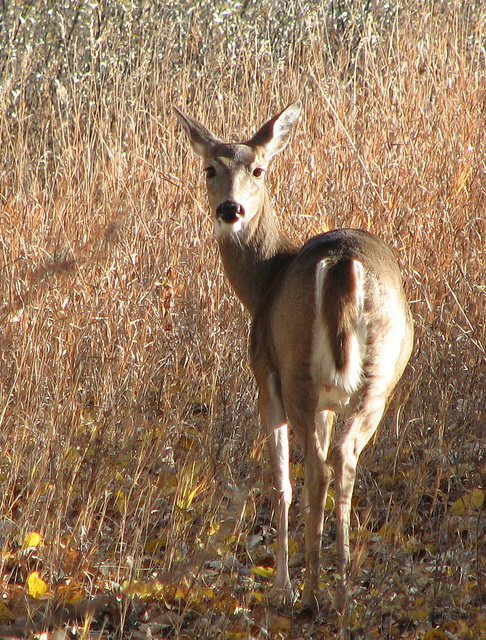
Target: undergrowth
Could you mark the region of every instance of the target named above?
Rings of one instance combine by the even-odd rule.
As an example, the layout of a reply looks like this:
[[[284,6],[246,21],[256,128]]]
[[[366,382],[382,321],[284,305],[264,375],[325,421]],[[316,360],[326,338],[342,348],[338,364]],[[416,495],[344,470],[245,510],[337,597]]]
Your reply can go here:
[[[0,8],[0,379],[0,499],[1,637],[51,637],[334,638],[339,621],[332,612],[304,625],[289,612],[274,612],[264,605],[275,553],[265,441],[255,411],[255,389],[247,358],[248,319],[224,279],[211,229],[201,172],[174,120],[172,104],[201,120],[225,140],[245,139],[260,123],[299,97],[305,106],[291,145],[276,161],[267,179],[277,215],[287,234],[296,242],[328,228],[345,226],[369,229],[389,242],[399,259],[416,326],[414,354],[376,437],[362,455],[353,506],[353,607],[344,625],[352,638],[484,638],[485,583],[484,457],[486,314],[485,220],[486,13],[481,2],[358,3],[354,2],[180,2],[165,6],[149,2],[4,2]],[[326,520],[322,589],[328,603],[334,594],[334,525],[331,499]],[[292,578],[298,589],[302,582],[302,520],[297,502],[291,514]],[[302,487],[302,453],[295,447],[292,464],[297,497]]]

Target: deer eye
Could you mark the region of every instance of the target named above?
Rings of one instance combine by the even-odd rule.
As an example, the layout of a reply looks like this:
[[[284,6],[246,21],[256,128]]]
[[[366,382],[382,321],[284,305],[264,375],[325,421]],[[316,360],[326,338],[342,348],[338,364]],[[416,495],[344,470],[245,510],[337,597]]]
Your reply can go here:
[[[253,170],[253,176],[258,178],[262,176],[264,172],[264,169],[258,167]]]
[[[207,179],[210,179],[215,177],[216,175],[216,170],[213,166],[209,166],[205,168],[204,171],[206,174]]]

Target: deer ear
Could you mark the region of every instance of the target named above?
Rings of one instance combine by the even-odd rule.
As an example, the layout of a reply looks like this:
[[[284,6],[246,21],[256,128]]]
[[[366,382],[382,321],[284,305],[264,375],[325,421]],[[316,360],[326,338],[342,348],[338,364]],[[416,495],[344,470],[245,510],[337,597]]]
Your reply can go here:
[[[205,127],[201,123],[185,114],[176,107],[174,109],[177,119],[186,132],[195,154],[201,157],[207,156],[213,147],[221,143],[221,141],[217,138]]]
[[[297,101],[288,106],[287,108],[264,124],[252,138],[244,144],[253,148],[260,147],[264,149],[266,157],[268,160],[285,148],[290,140],[294,127],[296,121],[300,114],[302,105],[301,101]]]

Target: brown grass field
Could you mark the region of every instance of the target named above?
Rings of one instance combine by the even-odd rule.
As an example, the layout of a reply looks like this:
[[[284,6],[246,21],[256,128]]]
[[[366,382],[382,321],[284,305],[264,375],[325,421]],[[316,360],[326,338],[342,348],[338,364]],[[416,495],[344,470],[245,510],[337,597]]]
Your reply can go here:
[[[460,640],[486,638],[485,428],[486,424],[486,9],[480,1],[340,2],[296,1],[167,3],[121,1],[65,2],[0,2],[0,617],[0,638],[85,639],[201,638],[244,639],[326,638]],[[400,263],[416,326],[415,351],[377,435],[361,457],[352,516],[352,609],[341,622],[330,606],[313,621],[299,620],[298,611],[273,611],[265,602],[275,554],[265,442],[255,410],[255,388],[247,357],[248,318],[223,277],[207,209],[202,172],[174,118],[172,104],[199,119],[225,140],[243,139],[265,120],[298,97],[305,105],[292,145],[275,161],[267,179],[281,225],[294,241],[334,227],[358,227],[373,231],[392,244]],[[296,501],[291,513],[292,580],[298,589],[302,584],[301,454],[295,446],[293,461]],[[330,499],[323,542],[322,591],[330,604],[335,590],[334,519]]]

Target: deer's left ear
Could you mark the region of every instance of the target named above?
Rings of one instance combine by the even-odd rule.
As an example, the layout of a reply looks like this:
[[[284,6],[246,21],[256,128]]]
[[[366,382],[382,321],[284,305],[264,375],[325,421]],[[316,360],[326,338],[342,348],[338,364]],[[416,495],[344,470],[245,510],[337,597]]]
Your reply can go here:
[[[267,161],[285,148],[290,140],[293,132],[295,123],[300,114],[302,106],[301,100],[290,105],[280,113],[265,123],[251,139],[244,143],[253,148],[260,147],[264,149]]]
[[[198,121],[185,114],[176,107],[173,107],[179,122],[183,127],[187,134],[194,152],[199,156],[202,157],[209,155],[211,149],[222,142],[217,138],[203,125]]]

